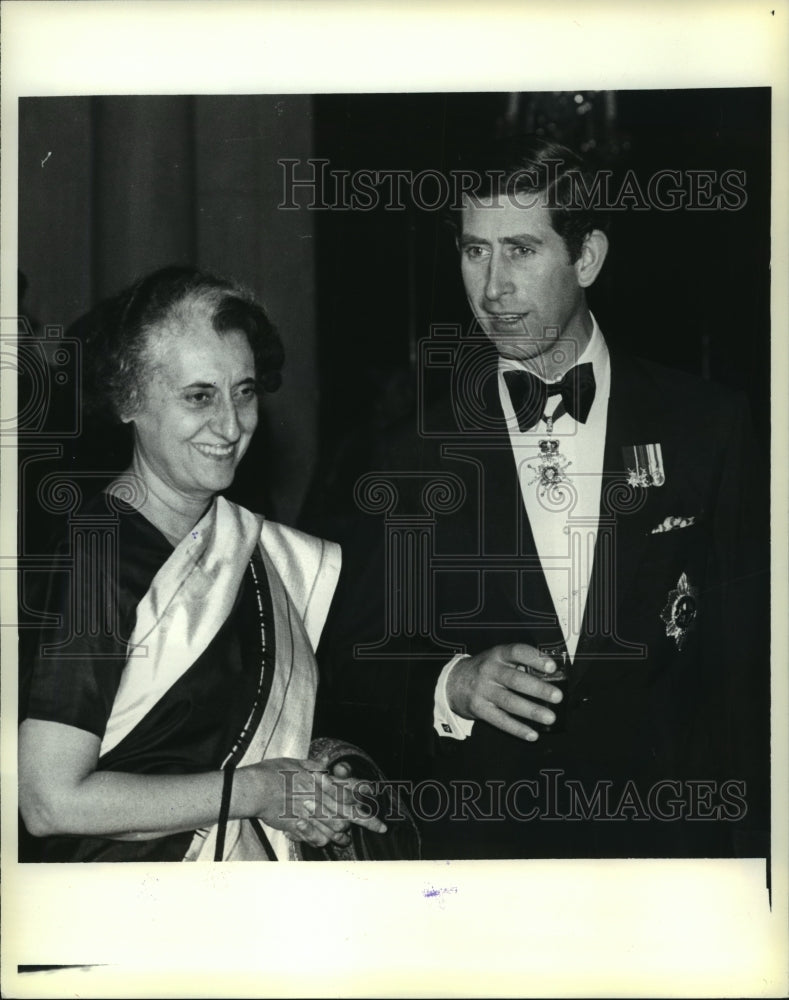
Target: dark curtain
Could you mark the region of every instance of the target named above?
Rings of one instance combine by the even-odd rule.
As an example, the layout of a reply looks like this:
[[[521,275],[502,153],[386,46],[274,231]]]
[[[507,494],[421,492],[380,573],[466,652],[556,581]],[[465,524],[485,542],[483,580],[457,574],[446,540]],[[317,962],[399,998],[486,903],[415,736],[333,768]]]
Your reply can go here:
[[[74,345],[65,344],[68,361],[58,347],[58,331],[65,331],[96,302],[146,273],[171,263],[189,263],[241,281],[262,301],[284,340],[287,358],[283,388],[265,400],[264,426],[239,473],[241,499],[286,521],[295,519],[312,472],[317,448],[317,374],[315,364],[315,260],[312,213],[281,211],[282,183],[278,158],[311,156],[312,102],[309,96],[120,96],[116,97],[29,98],[20,100],[19,215],[19,266],[22,274],[20,310],[32,340],[21,354],[20,399],[34,400],[20,429],[24,488],[31,489],[44,469],[67,466],[83,473],[106,470],[117,454],[104,443],[90,447],[90,427],[77,434],[72,426],[78,406],[79,367]],[[45,460],[42,453],[53,446],[63,450]],[[37,505],[23,502],[30,516]],[[37,459],[34,469],[24,458]]]

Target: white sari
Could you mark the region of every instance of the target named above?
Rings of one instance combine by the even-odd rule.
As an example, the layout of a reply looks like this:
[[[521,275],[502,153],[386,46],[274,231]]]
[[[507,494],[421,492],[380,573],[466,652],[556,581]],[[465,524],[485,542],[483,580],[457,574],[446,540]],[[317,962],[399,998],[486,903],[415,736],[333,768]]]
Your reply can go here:
[[[339,546],[269,521],[220,497],[156,574],[144,599],[138,604],[136,625],[129,641],[129,654],[101,746],[101,756],[113,749],[202,654],[229,615],[254,548],[259,545],[270,591],[276,633],[274,674],[264,712],[249,743],[235,766],[281,757],[306,758],[308,754],[317,686],[317,667],[314,654],[339,575],[341,557]],[[224,860],[266,860],[267,854],[251,822],[231,819],[226,826]],[[216,824],[196,832],[184,861],[213,860],[218,829]],[[263,827],[278,860],[293,859],[292,844],[281,830]]]

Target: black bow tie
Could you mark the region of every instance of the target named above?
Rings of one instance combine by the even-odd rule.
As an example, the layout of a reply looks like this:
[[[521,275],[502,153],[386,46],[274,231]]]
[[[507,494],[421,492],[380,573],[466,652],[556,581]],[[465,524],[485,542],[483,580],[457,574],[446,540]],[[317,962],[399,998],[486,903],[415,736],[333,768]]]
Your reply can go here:
[[[582,423],[586,422],[594,398],[596,386],[592,363],[586,363],[571,368],[560,381],[553,383],[546,383],[530,372],[524,370],[504,372],[504,377],[521,431],[527,431],[534,427],[545,412],[548,398],[556,393],[560,395],[566,412],[575,419]]]

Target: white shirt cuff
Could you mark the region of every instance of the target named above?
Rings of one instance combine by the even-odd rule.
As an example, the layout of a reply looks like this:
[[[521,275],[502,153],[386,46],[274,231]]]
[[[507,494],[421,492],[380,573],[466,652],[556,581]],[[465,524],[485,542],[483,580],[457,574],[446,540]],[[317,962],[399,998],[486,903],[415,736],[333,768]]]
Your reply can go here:
[[[474,722],[457,715],[449,706],[446,689],[448,677],[450,672],[459,660],[468,658],[468,654],[458,654],[445,665],[440,674],[436,685],[434,699],[434,729],[440,736],[463,740],[470,736]]]

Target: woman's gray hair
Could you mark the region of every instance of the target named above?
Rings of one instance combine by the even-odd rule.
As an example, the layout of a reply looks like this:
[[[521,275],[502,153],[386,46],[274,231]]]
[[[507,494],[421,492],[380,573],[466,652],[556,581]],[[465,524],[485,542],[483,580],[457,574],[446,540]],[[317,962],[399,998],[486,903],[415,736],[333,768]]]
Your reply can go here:
[[[238,284],[191,267],[173,266],[154,272],[95,308],[83,322],[85,351],[84,386],[87,409],[110,416],[117,422],[134,414],[139,405],[150,370],[149,350],[150,336],[154,331],[166,336],[169,328],[173,333],[187,332],[196,312],[209,318],[216,333],[238,331],[246,335],[254,356],[256,382],[259,390],[274,392],[280,385],[284,353],[281,341],[265,312],[248,291]]]

